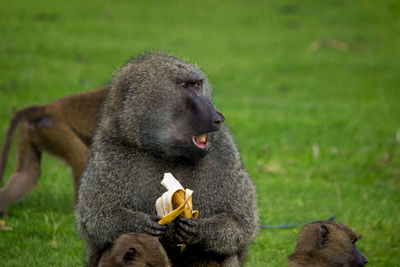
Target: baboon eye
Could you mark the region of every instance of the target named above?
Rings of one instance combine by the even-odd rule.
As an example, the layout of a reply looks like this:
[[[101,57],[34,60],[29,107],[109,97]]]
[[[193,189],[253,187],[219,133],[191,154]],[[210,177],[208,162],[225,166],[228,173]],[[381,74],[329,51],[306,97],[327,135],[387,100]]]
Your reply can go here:
[[[202,88],[202,81],[199,81],[195,83],[195,88],[199,90]]]
[[[180,87],[186,89],[189,87],[189,83],[183,82],[179,84]]]
[[[136,249],[133,247],[132,247],[128,249],[123,257],[123,263],[126,265],[130,265],[135,258],[135,257],[137,253]]]

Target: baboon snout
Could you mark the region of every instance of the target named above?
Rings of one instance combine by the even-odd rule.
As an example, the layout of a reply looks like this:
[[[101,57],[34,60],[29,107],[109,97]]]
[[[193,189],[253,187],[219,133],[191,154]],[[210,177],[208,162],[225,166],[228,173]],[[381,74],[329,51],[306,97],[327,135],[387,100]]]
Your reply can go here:
[[[364,264],[367,264],[368,262],[367,256],[366,258],[363,254],[362,256],[362,260]]]
[[[189,97],[187,100],[187,107],[189,107],[190,113],[191,115],[190,119],[192,124],[192,129],[195,134],[207,133],[219,130],[222,124],[225,119],[221,112],[217,111],[216,109],[210,100],[204,96],[199,96],[201,97],[195,96],[197,97]]]
[[[214,126],[215,130],[219,130],[219,129],[224,121],[225,119],[225,118],[221,112],[217,111],[216,111],[213,117],[212,124],[213,122],[213,128]]]
[[[359,266],[363,266],[368,263],[368,260],[366,256],[357,248],[356,247],[356,251],[358,255],[358,264]]]

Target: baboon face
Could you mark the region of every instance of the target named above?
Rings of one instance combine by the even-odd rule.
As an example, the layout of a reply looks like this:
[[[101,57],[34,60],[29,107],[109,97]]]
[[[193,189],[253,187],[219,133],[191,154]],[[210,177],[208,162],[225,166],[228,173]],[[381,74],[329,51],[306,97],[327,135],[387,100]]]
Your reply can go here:
[[[304,227],[299,236],[299,241],[295,251],[316,251],[321,255],[329,262],[329,266],[360,267],[364,266],[368,261],[366,257],[362,254],[356,246],[356,242],[360,239],[358,235],[353,232],[350,228],[343,224],[332,221],[323,221],[310,224]]]
[[[214,105],[210,102],[211,89],[206,76],[198,68],[170,56],[158,54],[150,54],[131,62],[123,69],[121,77],[117,77],[126,88],[123,93],[122,110],[119,119],[124,137],[134,144],[159,156],[176,157],[184,157],[195,159],[205,155],[212,145],[213,133],[219,129],[224,119],[223,115],[215,109]]]
[[[320,226],[319,239],[319,243],[322,248],[327,248],[329,251],[328,255],[332,262],[336,262],[342,264],[347,267],[356,267],[363,266],[368,262],[367,258],[363,255],[357,247],[356,243],[360,238],[351,229],[344,225],[334,226],[329,227],[328,225],[323,224]],[[339,227],[338,229],[334,229],[334,227]]]
[[[99,265],[102,267],[142,267],[148,266],[161,267],[165,267],[170,266],[167,255],[158,239],[146,234],[130,233],[126,233],[117,238],[109,256]]]

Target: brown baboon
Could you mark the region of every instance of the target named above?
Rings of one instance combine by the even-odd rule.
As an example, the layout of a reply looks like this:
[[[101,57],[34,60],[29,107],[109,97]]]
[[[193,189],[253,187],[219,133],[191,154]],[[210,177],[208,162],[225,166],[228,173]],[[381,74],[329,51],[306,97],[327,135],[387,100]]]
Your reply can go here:
[[[345,267],[362,267],[368,262],[367,258],[360,252],[356,246],[356,241],[360,238],[348,227],[340,223],[332,221],[318,221],[305,226],[299,235],[296,250],[293,254],[289,256],[290,267],[336,267],[340,266]]]
[[[111,249],[104,253],[99,265],[99,267],[143,267],[147,266],[160,267],[166,267],[170,266],[166,252],[157,238],[147,234],[127,233],[118,237],[115,241]]]
[[[5,214],[7,206],[21,199],[35,187],[40,176],[40,160],[42,151],[46,151],[63,159],[71,166],[73,179],[75,187],[85,167],[88,156],[88,147],[91,142],[92,134],[95,125],[96,113],[104,98],[104,87],[96,90],[73,95],[56,100],[45,105],[25,107],[17,111],[10,123],[4,143],[0,163],[0,182],[4,173],[7,159],[13,137],[18,126],[21,123],[19,134],[17,153],[17,164],[16,171],[12,174],[4,188],[0,189],[0,214]]]
[[[101,255],[120,234],[130,232],[145,233],[159,237],[173,266],[239,266],[248,245],[258,231],[258,217],[255,188],[241,161],[239,153],[227,128],[222,125],[224,118],[214,107],[210,100],[211,96],[211,88],[205,74],[196,67],[171,56],[158,53],[150,53],[131,60],[116,73],[106,90],[106,95],[93,140],[88,164],[82,176],[78,192],[78,203],[76,209],[76,221],[79,234],[86,241],[88,249],[88,266],[96,266]],[[159,225],[154,202],[166,191],[160,183],[165,172],[171,172],[185,188],[193,189],[193,207],[200,212],[198,218],[187,219],[180,217],[168,225]],[[177,244],[187,244],[182,254]]]

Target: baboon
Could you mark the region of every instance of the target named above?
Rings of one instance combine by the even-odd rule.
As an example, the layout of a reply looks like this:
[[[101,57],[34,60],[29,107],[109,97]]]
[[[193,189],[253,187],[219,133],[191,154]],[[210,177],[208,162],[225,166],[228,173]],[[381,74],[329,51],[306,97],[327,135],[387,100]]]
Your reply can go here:
[[[205,74],[196,67],[169,55],[158,53],[149,53],[133,59],[117,71],[107,89],[104,103],[95,133],[87,166],[82,176],[78,192],[78,203],[76,209],[76,221],[79,234],[86,241],[88,250],[88,266],[97,266],[98,260],[103,252],[120,234],[129,232],[144,233],[159,237],[173,266],[239,266],[249,243],[255,236],[259,227],[255,188],[251,179],[243,167],[238,150],[227,128],[222,125],[224,118],[211,102],[211,88]],[[187,219],[180,217],[168,225],[159,225],[154,202],[166,191],[160,183],[165,172],[171,172],[185,188],[193,189],[193,207],[200,212],[198,218]],[[187,244],[182,254],[177,244]]]
[[[23,124],[20,127],[17,152],[17,164],[16,171],[12,174],[4,188],[0,190],[0,214],[6,214],[6,208],[11,204],[21,199],[35,187],[40,176],[40,168],[41,152],[46,151],[65,160],[72,169],[73,180],[76,188],[79,179],[85,167],[88,156],[88,147],[91,141],[96,119],[96,114],[104,98],[104,87],[96,90],[73,95],[59,99],[44,105],[31,106],[23,108],[17,111],[12,119],[4,141],[0,164],[0,183],[5,170],[6,163],[12,140],[19,124]]]
[[[166,252],[157,238],[147,234],[127,233],[118,237],[115,241],[111,249],[104,253],[99,265],[99,267],[143,267],[147,266],[160,267],[166,267],[170,266]]]
[[[336,267],[340,266],[347,267],[361,267],[368,263],[367,258],[360,252],[356,246],[356,243],[359,238],[349,227],[340,223],[333,221],[318,221],[305,226],[299,235],[296,250],[293,254],[289,256],[290,267],[307,267],[311,266],[316,267]]]

